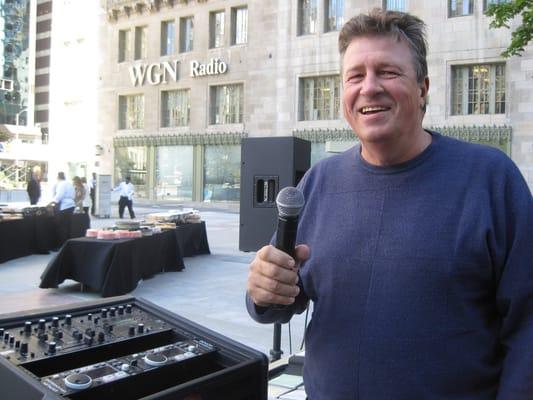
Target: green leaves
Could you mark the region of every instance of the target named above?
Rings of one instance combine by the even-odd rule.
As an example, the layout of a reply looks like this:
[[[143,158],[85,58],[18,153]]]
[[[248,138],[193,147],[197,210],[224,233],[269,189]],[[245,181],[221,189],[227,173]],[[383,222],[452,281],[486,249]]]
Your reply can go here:
[[[486,11],[487,15],[493,18],[490,24],[490,28],[505,28],[510,29],[510,21],[517,16],[521,16],[522,20],[521,24],[511,35],[511,43],[501,55],[506,58],[516,55],[520,56],[523,52],[526,45],[533,40],[533,0],[512,0],[511,2],[499,4],[495,4],[488,7]]]

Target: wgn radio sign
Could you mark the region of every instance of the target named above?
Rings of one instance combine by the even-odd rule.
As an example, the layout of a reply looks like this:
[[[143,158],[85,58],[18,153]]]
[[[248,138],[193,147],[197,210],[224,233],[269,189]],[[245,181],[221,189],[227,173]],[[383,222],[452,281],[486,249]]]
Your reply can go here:
[[[133,86],[141,86],[146,83],[153,85],[165,84],[171,81],[177,82],[179,78],[178,73],[178,67],[180,62],[177,60],[158,63],[146,64],[140,64],[134,65],[129,68],[130,79]],[[190,61],[190,72],[189,76],[194,78],[199,77],[224,74],[228,71],[228,64],[217,58],[211,58],[209,62],[205,64],[195,60]]]

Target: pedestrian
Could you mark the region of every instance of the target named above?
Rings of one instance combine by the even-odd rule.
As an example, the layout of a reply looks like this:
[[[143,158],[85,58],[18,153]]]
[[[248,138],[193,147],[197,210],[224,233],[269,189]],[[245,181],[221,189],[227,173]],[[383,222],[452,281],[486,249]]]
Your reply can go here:
[[[75,199],[74,197],[75,205],[75,213],[79,213],[83,212],[83,203],[85,196],[85,187],[84,187],[80,177],[76,175],[73,179],[73,184],[75,192]]]
[[[132,203],[134,192],[134,186],[131,182],[130,176],[127,176],[124,181],[120,183],[117,187],[112,190],[114,191],[118,191],[120,196],[118,205],[119,207],[119,216],[122,220],[123,216],[125,207],[127,207],[129,212],[130,218],[134,220],[135,216],[133,209],[133,201]]]
[[[52,206],[54,207],[56,214],[56,221],[58,242],[58,246],[60,246],[70,237],[71,217],[75,209],[75,191],[74,187],[70,182],[66,181],[64,172],[59,172],[57,176],[57,182],[54,187],[53,192]]]
[[[429,87],[423,21],[407,13],[377,10],[354,17],[345,24],[339,35],[344,116],[361,143],[343,153],[317,162],[298,184],[307,200],[300,214],[295,259],[270,245],[259,250],[250,266],[247,290],[247,310],[259,323],[287,322],[294,313],[301,313],[313,301],[313,314],[305,335],[304,385],[309,400],[380,399],[410,400],[415,399],[533,400],[533,199],[525,181],[515,164],[501,150],[452,139],[422,127]]]
[[[84,213],[88,215],[89,211],[90,201],[90,190],[86,177],[81,177],[81,182],[83,186],[84,190],[84,195],[82,203],[82,205]]]
[[[41,178],[41,170],[39,166],[33,166],[31,178],[28,182],[27,187],[27,191],[30,201],[30,205],[36,205],[41,197],[41,188],[40,184]]]
[[[92,174],[92,178],[90,182],[90,189],[91,209],[91,215],[94,216],[95,214],[95,204],[96,184],[96,173],[93,172]]]

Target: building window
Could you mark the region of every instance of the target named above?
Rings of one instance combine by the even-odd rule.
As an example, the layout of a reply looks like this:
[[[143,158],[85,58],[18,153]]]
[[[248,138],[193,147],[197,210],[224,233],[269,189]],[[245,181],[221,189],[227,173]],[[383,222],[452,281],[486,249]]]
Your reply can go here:
[[[144,126],[144,96],[140,94],[135,95],[119,96],[119,129],[142,129]]]
[[[231,85],[211,86],[211,124],[229,124],[242,123],[243,117],[243,84],[235,84]]]
[[[505,64],[476,64],[478,65],[456,66],[452,67],[452,115],[489,114],[501,114],[505,113]]]
[[[147,57],[147,28],[143,26],[144,27],[135,27],[135,51],[134,58],[135,60],[144,59]]]
[[[473,6],[474,0],[449,0],[449,17],[453,17],[464,16],[473,14]]]
[[[188,126],[190,119],[190,92],[187,88],[182,90],[164,91],[162,93],[162,127],[169,127]]]
[[[219,11],[210,13],[210,48],[222,47],[224,44],[225,15],[224,11]]]
[[[484,0],[484,10],[486,11],[489,6],[494,5],[508,3],[511,1],[509,0]]]
[[[386,10],[397,11],[405,12],[406,10],[406,0],[384,0],[383,5],[383,6]]]
[[[193,35],[194,21],[193,17],[185,17],[180,19],[180,53],[188,52],[193,50]]]
[[[247,7],[241,7],[237,8],[232,8],[232,34],[231,43],[232,45],[243,44],[247,43],[248,17],[248,11]]]
[[[317,22],[317,0],[298,0],[298,34],[301,35],[313,34],[317,32],[316,26]]]
[[[344,0],[326,0],[325,15],[325,32],[334,31],[338,31],[341,29],[344,22]]]
[[[215,145],[211,146],[205,146],[204,155],[204,201],[239,201],[240,193],[241,150],[239,145]]]
[[[191,201],[193,190],[193,158],[194,154],[192,145],[187,146],[157,146],[156,151],[156,199],[162,199],[184,201]]]
[[[175,39],[175,25],[174,21],[163,21],[161,24],[161,55],[164,56],[173,54],[175,50],[175,45],[174,47]]]
[[[120,30],[119,33],[119,50],[118,61],[121,62],[127,61],[131,59],[130,52],[130,47],[131,49],[130,42],[130,30]]]
[[[332,120],[339,119],[340,95],[340,80],[338,75],[317,77],[301,78],[300,83],[300,120]]]
[[[117,147],[115,150],[115,184],[117,184],[127,176],[131,176],[131,180],[135,187],[135,195],[139,197],[146,197],[147,193],[147,177],[148,151],[147,147]]]

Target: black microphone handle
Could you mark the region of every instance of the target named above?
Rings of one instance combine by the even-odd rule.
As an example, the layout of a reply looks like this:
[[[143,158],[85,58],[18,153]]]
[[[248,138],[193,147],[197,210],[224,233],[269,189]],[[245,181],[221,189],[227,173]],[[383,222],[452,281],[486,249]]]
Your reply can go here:
[[[281,250],[289,255],[294,258],[295,256],[295,248],[296,238],[298,223],[298,216],[292,217],[285,217],[280,215],[278,218],[278,225],[276,237],[276,248]]]

